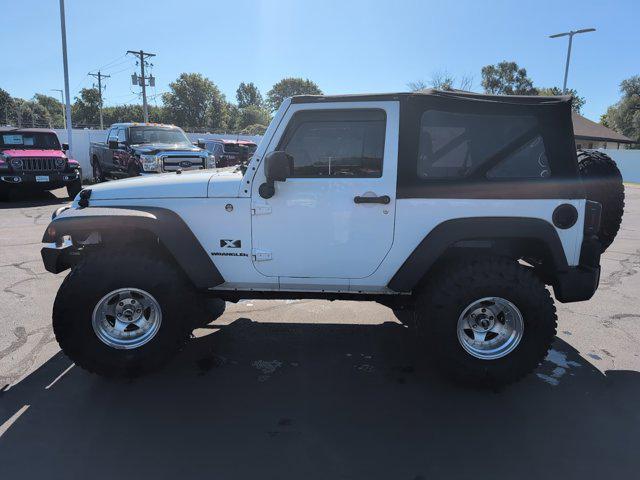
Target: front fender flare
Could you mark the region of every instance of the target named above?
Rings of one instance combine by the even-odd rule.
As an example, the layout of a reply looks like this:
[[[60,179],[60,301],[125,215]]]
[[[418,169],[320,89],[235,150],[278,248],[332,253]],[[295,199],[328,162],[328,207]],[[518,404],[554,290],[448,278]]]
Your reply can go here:
[[[62,237],[66,235],[83,238],[93,232],[113,232],[119,229],[136,229],[150,232],[159,239],[197,289],[207,289],[224,283],[224,279],[193,232],[179,215],[168,209],[156,207],[89,207],[82,209],[72,209],[64,211],[49,224],[43,236],[42,243],[61,243]]]

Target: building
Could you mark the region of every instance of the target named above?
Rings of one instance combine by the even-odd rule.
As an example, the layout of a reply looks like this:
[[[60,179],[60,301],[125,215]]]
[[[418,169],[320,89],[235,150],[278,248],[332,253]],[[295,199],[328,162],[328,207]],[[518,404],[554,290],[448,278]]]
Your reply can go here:
[[[614,149],[629,148],[627,146],[636,142],[623,135],[600,124],[592,121],[574,112],[572,114],[575,141],[577,149]]]

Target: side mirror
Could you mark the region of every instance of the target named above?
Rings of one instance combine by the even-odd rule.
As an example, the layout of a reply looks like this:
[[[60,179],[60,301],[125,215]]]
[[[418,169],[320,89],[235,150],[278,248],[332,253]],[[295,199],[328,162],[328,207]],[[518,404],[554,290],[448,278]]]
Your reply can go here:
[[[259,193],[262,198],[271,198],[275,193],[274,181],[279,181],[284,182],[286,179],[291,177],[293,169],[293,157],[285,152],[283,151],[275,151],[268,154],[264,160],[264,169],[266,178],[266,182],[260,185],[259,189]]]
[[[205,140],[203,139],[198,139],[196,143],[196,144],[199,148],[204,149],[206,148]]]
[[[66,152],[67,151],[69,150],[69,146],[68,143],[62,143],[62,150]]]
[[[116,140],[110,140],[106,143],[108,143],[108,148],[111,149],[118,149],[119,147],[119,142]]]
[[[285,152],[283,151],[273,151],[265,157],[265,175],[268,181],[274,182],[275,181],[280,181],[284,182],[287,178],[291,177],[293,169],[293,157]]]

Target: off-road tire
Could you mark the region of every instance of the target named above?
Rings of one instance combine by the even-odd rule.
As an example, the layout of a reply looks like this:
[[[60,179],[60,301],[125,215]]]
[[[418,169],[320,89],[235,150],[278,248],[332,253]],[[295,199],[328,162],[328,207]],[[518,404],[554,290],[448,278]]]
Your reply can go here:
[[[202,327],[211,323],[224,314],[226,307],[226,303],[224,300],[217,298],[206,298],[201,301],[198,311],[194,316],[194,328]]]
[[[124,252],[117,251],[92,255],[85,259],[68,274],[60,287],[53,306],[53,329],[57,340],[64,353],[77,365],[91,372],[108,377],[135,377],[158,368],[171,358],[190,335],[193,309],[191,307],[197,300],[184,274],[166,260],[138,251]],[[159,330],[149,342],[135,349],[116,349],[102,342],[97,336],[92,325],[93,309],[103,296],[112,291],[125,287],[140,289],[150,293],[159,303],[162,313],[162,319]]]
[[[590,150],[578,152],[578,168],[586,190],[587,199],[598,202],[602,205],[601,225],[598,235],[603,252],[612,244],[620,228],[625,204],[625,194],[622,176],[614,160],[602,152]]]
[[[78,179],[67,185],[66,190],[67,188],[67,194],[69,198],[73,200],[82,189],[82,183],[81,178],[78,178]]]
[[[556,333],[557,320],[555,307],[552,298],[542,282],[536,277],[530,269],[510,259],[501,257],[489,257],[479,259],[454,262],[444,266],[432,277],[416,300],[417,332],[440,370],[458,382],[471,386],[495,388],[517,381],[532,371],[544,360]],[[465,351],[457,337],[457,322],[464,309],[473,302],[484,297],[501,297],[513,303],[522,313],[524,329],[520,343],[506,356],[493,360],[478,359]]]

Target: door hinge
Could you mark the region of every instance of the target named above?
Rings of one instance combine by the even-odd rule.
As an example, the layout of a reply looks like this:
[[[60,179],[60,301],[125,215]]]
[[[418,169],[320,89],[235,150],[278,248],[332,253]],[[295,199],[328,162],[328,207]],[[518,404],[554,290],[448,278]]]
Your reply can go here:
[[[268,251],[256,249],[252,249],[252,257],[254,261],[265,261],[272,260],[272,253]]]
[[[251,214],[254,215],[263,215],[270,214],[272,211],[271,206],[264,204],[262,205],[258,204],[254,204],[251,209]]]

